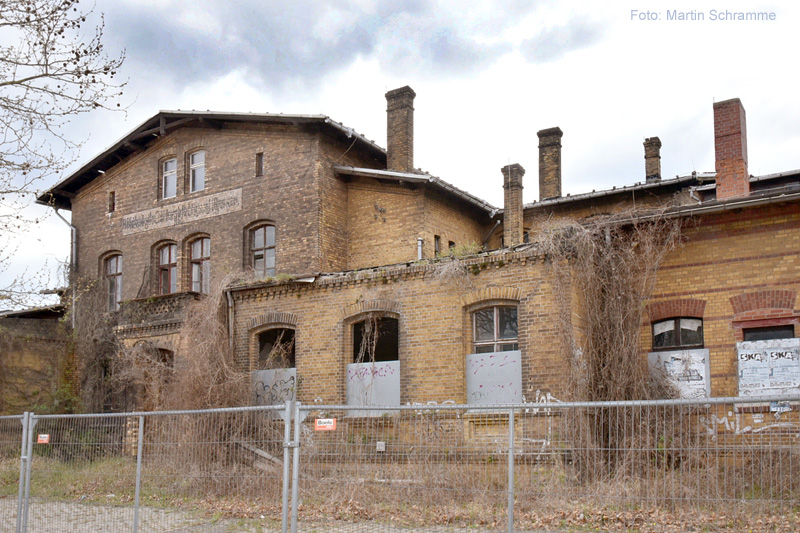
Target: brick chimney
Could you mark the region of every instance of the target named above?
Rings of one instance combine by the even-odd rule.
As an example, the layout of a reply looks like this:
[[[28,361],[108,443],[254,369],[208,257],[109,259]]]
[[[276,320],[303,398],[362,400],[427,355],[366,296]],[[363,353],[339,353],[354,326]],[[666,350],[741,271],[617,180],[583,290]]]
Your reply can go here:
[[[412,172],[414,168],[413,163],[413,103],[416,93],[408,86],[389,91],[385,95],[387,102],[387,169],[395,171]]]
[[[526,170],[520,165],[515,163],[504,167],[501,170],[504,180],[504,245],[508,247],[517,245],[523,243],[523,221],[522,178]]]
[[[724,200],[748,196],[750,192],[746,131],[746,120],[745,111],[740,100],[737,98],[720,102],[714,103],[714,123],[717,200]]]
[[[561,197],[561,139],[564,133],[557,127],[546,129],[538,131],[539,143],[539,200]]]
[[[661,181],[661,161],[660,150],[662,143],[658,137],[651,137],[644,140],[646,183],[651,183]]]

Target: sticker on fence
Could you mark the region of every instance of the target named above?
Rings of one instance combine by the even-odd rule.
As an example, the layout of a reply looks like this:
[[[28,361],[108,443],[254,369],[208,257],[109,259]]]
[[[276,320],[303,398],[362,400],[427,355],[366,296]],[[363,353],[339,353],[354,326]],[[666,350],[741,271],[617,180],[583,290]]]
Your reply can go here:
[[[315,431],[331,431],[336,429],[336,423],[338,421],[334,418],[327,418],[323,419],[315,419]]]
[[[38,444],[49,444],[50,440],[50,435],[48,434],[38,434],[37,443]]]

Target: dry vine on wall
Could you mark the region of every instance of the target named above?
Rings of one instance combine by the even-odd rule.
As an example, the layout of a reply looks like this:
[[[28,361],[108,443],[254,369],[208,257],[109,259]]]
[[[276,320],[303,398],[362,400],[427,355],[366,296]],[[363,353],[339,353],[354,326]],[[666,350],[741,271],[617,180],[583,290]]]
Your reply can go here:
[[[678,393],[664,375],[653,375],[641,351],[640,336],[645,304],[652,292],[658,270],[666,255],[681,244],[681,221],[650,213],[645,218],[634,212],[624,215],[601,216],[583,224],[572,222],[553,223],[541,232],[539,244],[549,258],[559,305],[559,319],[569,371],[568,398],[579,401],[614,401],[674,398]],[[647,450],[683,435],[680,420],[689,419],[673,409],[670,416],[660,416],[652,410],[642,409],[636,413],[641,419],[636,432],[620,426],[632,412],[597,408],[583,411],[574,420],[571,430],[579,452],[575,458],[583,477],[593,478],[611,473],[632,473],[645,461],[651,461],[646,452],[635,453],[631,450]],[[667,462],[676,463],[679,459],[671,458]]]

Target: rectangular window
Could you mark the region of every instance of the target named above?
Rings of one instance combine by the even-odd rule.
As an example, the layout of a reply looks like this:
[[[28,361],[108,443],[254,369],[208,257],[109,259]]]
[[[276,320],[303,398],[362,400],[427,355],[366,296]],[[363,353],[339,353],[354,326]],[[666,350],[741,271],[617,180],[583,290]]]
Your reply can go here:
[[[202,293],[208,293],[210,281],[210,238],[201,238],[193,242],[191,246],[191,273],[192,291]]]
[[[159,294],[170,294],[177,291],[177,245],[173,244],[169,244],[159,248]]]
[[[119,305],[122,299],[122,255],[114,255],[105,260],[105,274],[107,285],[108,308],[111,312],[119,309]]]
[[[434,235],[434,252],[437,257],[441,254],[441,237],[438,235]]]
[[[792,338],[794,337],[794,325],[789,325],[753,328],[748,328],[743,330],[744,337],[744,341],[757,341],[781,339]]]
[[[113,213],[115,210],[116,205],[115,198],[115,192],[111,190],[108,194],[108,213]]]
[[[198,151],[191,154],[189,159],[190,167],[190,192],[196,192],[204,190],[205,186],[205,151]]]
[[[161,198],[164,199],[175,197],[177,192],[177,159],[173,158],[162,162],[162,183]]]
[[[256,274],[262,277],[275,276],[276,271],[275,267],[276,263],[275,258],[275,227],[270,225],[264,225],[251,230],[250,241],[251,259],[252,267]]]
[[[256,154],[256,177],[260,177],[263,176],[263,153],[260,152]]]

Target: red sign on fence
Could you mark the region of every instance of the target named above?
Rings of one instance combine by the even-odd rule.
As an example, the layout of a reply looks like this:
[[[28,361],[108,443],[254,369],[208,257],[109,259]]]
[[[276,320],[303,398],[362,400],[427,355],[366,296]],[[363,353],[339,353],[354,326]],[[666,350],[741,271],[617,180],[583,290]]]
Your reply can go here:
[[[336,418],[326,418],[324,419],[315,419],[315,431],[331,431],[336,429]]]
[[[50,435],[48,434],[38,434],[37,443],[38,444],[49,444],[50,440]]]

